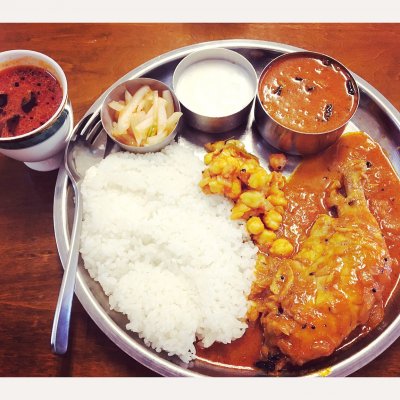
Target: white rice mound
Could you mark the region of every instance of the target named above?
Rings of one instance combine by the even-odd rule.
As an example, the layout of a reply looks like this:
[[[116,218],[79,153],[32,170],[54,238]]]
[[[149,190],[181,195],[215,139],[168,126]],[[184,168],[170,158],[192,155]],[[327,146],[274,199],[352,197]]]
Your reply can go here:
[[[108,296],[111,308],[127,315],[130,322],[125,328],[138,333],[147,345],[158,351],[164,350],[170,355],[177,355],[186,363],[195,357],[195,340],[200,338],[202,346],[207,347],[216,342],[228,343],[242,336],[247,327],[245,317],[248,307],[247,299],[253,278],[257,249],[251,241],[242,222],[230,220],[231,202],[221,196],[203,194],[198,185],[204,165],[195,155],[193,146],[186,143],[182,145],[174,143],[157,153],[137,154],[122,152],[115,153],[88,170],[82,185],[84,213],[81,241],[81,252],[86,267],[92,278],[99,282]]]

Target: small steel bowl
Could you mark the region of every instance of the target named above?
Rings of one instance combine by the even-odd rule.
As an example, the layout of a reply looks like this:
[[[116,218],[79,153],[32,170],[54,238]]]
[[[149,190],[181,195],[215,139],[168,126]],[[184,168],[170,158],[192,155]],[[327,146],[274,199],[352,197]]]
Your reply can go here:
[[[174,104],[174,112],[180,112],[181,110],[179,101],[171,88],[161,81],[149,78],[136,78],[124,82],[113,88],[106,96],[102,104],[100,113],[102,124],[108,136],[121,147],[126,150],[131,152],[142,153],[155,152],[160,150],[173,141],[180,128],[182,118],[180,118],[178,124],[174,129],[165,139],[158,143],[152,145],[142,146],[133,146],[122,143],[112,135],[112,122],[115,121],[114,116],[114,111],[107,105],[112,101],[119,101],[124,99],[125,91],[128,90],[132,95],[143,86],[148,85],[153,90],[163,91],[164,90],[170,90]]]
[[[189,125],[201,131],[212,133],[218,133],[227,132],[245,123],[248,119],[257,89],[257,75],[255,70],[251,63],[244,57],[235,51],[222,48],[212,48],[194,52],[185,57],[178,65],[175,70],[173,76],[173,87],[178,98],[181,104],[184,115],[183,116]],[[190,66],[194,64],[206,60],[215,60],[228,61],[241,67],[246,71],[251,85],[254,88],[253,93],[248,99],[244,99],[243,103],[238,111],[228,114],[219,116],[203,115],[194,109],[189,107],[182,99],[177,90],[177,86],[180,79],[185,70]]]
[[[354,78],[348,69],[338,61],[327,55],[320,53],[304,51],[298,52],[286,53],[274,59],[265,67],[260,76],[259,80],[254,112],[255,125],[263,138],[274,147],[284,152],[295,155],[309,155],[314,154],[323,150],[337,141],[344,131],[348,123],[355,113],[358,107],[360,95],[358,86]],[[302,132],[286,127],[274,119],[263,106],[260,97],[261,84],[265,75],[272,65],[284,59],[296,57],[308,57],[326,60],[338,66],[341,70],[353,84],[354,92],[354,105],[345,123],[332,130],[321,132]]]

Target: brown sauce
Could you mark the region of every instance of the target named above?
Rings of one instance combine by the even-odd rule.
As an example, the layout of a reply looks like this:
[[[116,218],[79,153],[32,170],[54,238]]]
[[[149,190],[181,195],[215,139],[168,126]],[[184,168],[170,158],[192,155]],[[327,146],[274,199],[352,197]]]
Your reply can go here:
[[[360,159],[365,161],[368,167],[364,187],[370,210],[377,220],[380,226],[393,261],[391,283],[386,289],[384,296],[387,303],[394,295],[400,271],[400,201],[397,195],[400,190],[400,181],[380,146],[363,133],[353,133],[342,136],[337,143],[318,155],[305,159],[295,171],[289,180],[284,190],[289,203],[278,235],[284,235],[294,243],[297,250],[306,237],[313,223],[319,214],[328,212],[324,203],[326,189],[330,181],[338,178],[337,165],[348,159]],[[243,337],[229,344],[224,345],[217,343],[207,349],[202,349],[197,346],[197,354],[203,362],[216,363],[233,368],[250,368],[259,360],[262,341],[262,333],[259,323],[251,324]],[[360,327],[357,331],[357,338],[369,332],[369,327]],[[348,339],[352,342],[356,339],[352,337]]]
[[[337,129],[346,123],[354,112],[357,105],[356,91],[354,82],[338,63],[332,60],[315,58],[311,56],[293,56],[279,59],[272,63],[260,80],[259,95],[263,107],[274,120],[289,129],[305,133],[321,133]]]
[[[206,362],[211,362],[218,365],[227,366],[233,368],[252,368],[254,364],[260,357],[260,350],[262,343],[262,330],[258,321],[254,323],[250,323],[244,335],[240,338],[229,344],[216,343],[206,349],[196,346],[196,351],[197,357]]]

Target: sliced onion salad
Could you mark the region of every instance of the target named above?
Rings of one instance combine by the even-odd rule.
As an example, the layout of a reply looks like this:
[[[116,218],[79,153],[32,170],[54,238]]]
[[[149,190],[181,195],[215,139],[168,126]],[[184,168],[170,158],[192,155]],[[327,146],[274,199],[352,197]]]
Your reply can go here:
[[[124,96],[124,100],[118,101],[112,101],[107,105],[115,111],[115,120],[112,124],[112,135],[119,141],[125,144],[135,146],[143,146],[152,145],[160,142],[168,136],[175,128],[182,114],[181,112],[174,112],[174,103],[170,90],[163,90],[160,95],[159,91],[153,90],[147,85],[143,86],[133,94],[126,90]]]

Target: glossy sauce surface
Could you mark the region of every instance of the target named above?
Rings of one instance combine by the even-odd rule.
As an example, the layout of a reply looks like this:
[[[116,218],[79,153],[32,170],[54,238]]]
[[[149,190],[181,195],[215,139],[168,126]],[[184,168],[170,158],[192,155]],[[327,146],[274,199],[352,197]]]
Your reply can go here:
[[[295,56],[275,60],[260,79],[259,94],[261,102],[268,113],[275,121],[288,128],[302,133],[320,133],[337,129],[347,122],[356,107],[356,92],[354,83],[340,65],[331,60],[302,56]]]
[[[14,67],[10,67],[0,71],[0,137],[11,137],[25,134],[38,128],[49,120],[57,110],[62,100],[63,95],[61,87],[56,78],[44,69],[34,66],[18,66]]]
[[[363,186],[370,210],[375,217],[379,224],[393,261],[391,283],[386,288],[384,295],[386,303],[396,292],[395,287],[399,278],[400,242],[400,202],[397,196],[400,190],[400,181],[379,145],[370,139],[367,135],[360,133],[353,133],[342,136],[337,143],[318,155],[304,159],[288,181],[284,190],[289,203],[278,236],[283,235],[290,239],[295,246],[295,252],[306,238],[311,227],[319,214],[325,214],[329,212],[325,204],[326,189],[332,180],[338,179],[337,165],[341,164],[347,159],[360,159],[365,161],[368,167],[365,181]],[[259,324],[250,325],[243,337],[228,345],[216,344],[207,349],[197,349],[197,353],[201,360],[229,365],[234,368],[243,367],[251,368],[260,356],[260,350],[262,343],[262,337]],[[365,326],[355,331],[355,337],[364,335],[369,332],[369,327]],[[354,340],[353,334],[350,340]]]

